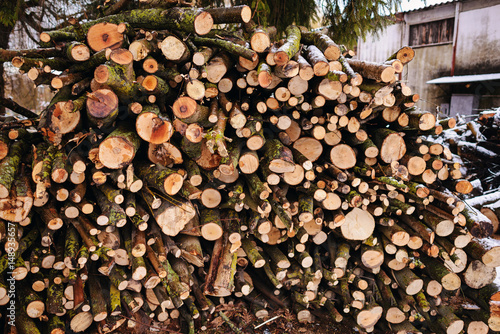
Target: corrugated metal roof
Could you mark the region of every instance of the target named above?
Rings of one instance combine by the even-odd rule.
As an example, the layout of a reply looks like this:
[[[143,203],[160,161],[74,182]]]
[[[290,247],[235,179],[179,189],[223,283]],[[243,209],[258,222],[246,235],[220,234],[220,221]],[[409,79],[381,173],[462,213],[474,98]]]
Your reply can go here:
[[[494,80],[500,80],[500,73],[493,73],[489,74],[470,75],[456,76],[451,76],[438,78],[430,80],[425,83],[429,84],[450,84],[463,83],[476,82]]]
[[[430,9],[444,5],[456,2],[458,2],[461,0],[445,0],[443,2],[427,6],[422,2],[421,6],[408,10],[403,11],[400,13],[406,13],[413,12],[417,11]]]

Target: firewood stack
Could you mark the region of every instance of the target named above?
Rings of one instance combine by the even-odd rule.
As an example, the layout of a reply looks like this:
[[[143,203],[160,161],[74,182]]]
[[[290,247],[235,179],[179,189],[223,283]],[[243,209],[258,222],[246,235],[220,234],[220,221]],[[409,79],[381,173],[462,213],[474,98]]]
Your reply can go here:
[[[458,169],[448,148],[423,137],[454,126],[454,119],[437,120],[434,114],[412,109],[419,96],[396,78],[415,53],[408,46],[401,49],[381,64],[352,59],[349,52],[325,35],[290,26],[280,41],[274,28],[253,24],[249,6],[203,10],[197,8],[139,9],[80,24],[73,20],[68,28],[40,34],[43,49],[13,52],[12,62],[38,84],[51,84],[58,92],[40,118],[2,124],[0,173],[1,239],[16,250],[12,268],[5,253],[0,262],[0,302],[7,306],[10,271],[16,280],[17,333],[63,333],[67,325],[72,332],[109,332],[118,328],[139,333],[179,323],[190,333],[207,326],[218,306],[246,302],[255,317],[265,319],[274,306],[292,309],[300,321],[314,321],[314,316],[329,316],[334,322],[352,321],[359,331],[460,333],[463,329],[477,334],[500,329],[500,316],[495,305],[498,295],[495,267],[500,265],[500,247],[489,236],[493,230],[490,221],[465,205],[459,196],[473,190],[470,182],[452,172]],[[224,317],[233,330],[239,327]]]
[[[467,178],[470,180],[474,187],[473,191],[468,195],[467,204],[479,210],[490,219],[494,227],[493,232],[497,233],[499,224],[500,212],[500,165],[497,160],[500,152],[500,137],[499,126],[500,108],[484,111],[472,118],[461,117],[456,127],[444,131],[442,136],[431,139],[448,147],[454,155],[453,161],[460,163],[461,169],[456,168],[454,173],[467,174]],[[493,237],[498,238],[496,234]]]

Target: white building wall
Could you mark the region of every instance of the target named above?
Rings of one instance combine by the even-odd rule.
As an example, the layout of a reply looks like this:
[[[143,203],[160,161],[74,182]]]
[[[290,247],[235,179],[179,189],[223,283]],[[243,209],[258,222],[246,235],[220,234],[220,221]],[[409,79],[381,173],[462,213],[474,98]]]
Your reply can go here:
[[[480,74],[489,73],[496,68],[500,71],[500,5],[460,12],[459,21],[456,54],[456,66],[455,75],[466,74]]]
[[[381,62],[403,45],[408,45],[409,31],[410,25],[440,20],[455,17],[458,22],[458,32],[456,36],[455,65],[454,75],[493,73],[500,72],[500,5],[498,0],[491,0],[487,2],[466,0],[459,2],[453,2],[430,8],[405,13],[402,21],[388,27],[377,36],[368,36],[366,41],[360,40],[358,44],[358,58],[363,60]],[[425,110],[433,110],[450,99],[448,86],[428,85],[427,81],[438,77],[451,75],[454,55],[454,46],[452,42],[438,45],[415,47],[415,59],[407,65],[401,78],[422,98],[416,105]]]
[[[394,52],[398,50],[402,45],[403,41],[402,42],[403,24],[395,24],[390,26],[389,26],[377,35],[372,35],[367,37],[366,41],[360,40],[358,43],[357,58],[364,60],[376,62],[383,62]]]

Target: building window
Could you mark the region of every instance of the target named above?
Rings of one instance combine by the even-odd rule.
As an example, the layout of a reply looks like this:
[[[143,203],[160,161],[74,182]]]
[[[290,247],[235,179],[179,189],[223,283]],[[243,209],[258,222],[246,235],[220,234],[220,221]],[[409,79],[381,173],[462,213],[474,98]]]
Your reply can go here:
[[[452,42],[453,38],[454,22],[454,18],[447,19],[436,21],[413,25],[410,26],[410,46],[420,46],[438,44],[448,43]]]

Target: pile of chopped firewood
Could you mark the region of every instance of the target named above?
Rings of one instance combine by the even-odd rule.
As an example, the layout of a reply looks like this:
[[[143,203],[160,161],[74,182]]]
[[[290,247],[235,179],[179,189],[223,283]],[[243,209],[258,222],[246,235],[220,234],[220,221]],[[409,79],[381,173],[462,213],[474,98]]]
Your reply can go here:
[[[500,151],[500,108],[484,111],[470,119],[466,118],[461,118],[457,126],[451,129],[445,130],[441,136],[432,139],[447,146],[454,155],[452,161],[457,164],[455,170],[460,175],[465,175],[474,187],[473,191],[468,195],[467,204],[474,207],[479,210],[490,219],[493,224],[495,234],[498,230],[500,213],[500,165],[498,158]]]
[[[290,25],[281,40],[274,28],[253,24],[249,6],[226,8],[149,8],[132,10],[81,24],[73,19],[65,29],[41,33],[41,50],[0,51],[1,60],[9,60],[38,85],[49,84],[59,91],[39,119],[15,120],[0,125],[0,236],[6,251],[0,261],[0,312],[8,318],[7,305],[16,304],[15,328],[7,326],[6,333],[110,332],[118,328],[135,333],[176,325],[192,333],[220,314],[235,333],[239,326],[217,310],[243,300],[256,317],[266,319],[270,305],[292,309],[299,321],[314,321],[314,316],[326,316],[339,323],[350,318],[360,332],[429,333],[482,333],[500,329],[495,266],[500,265],[500,248],[490,236],[493,224],[459,197],[474,190],[449,148],[428,137],[455,126],[455,119],[437,120],[434,114],[413,109],[418,96],[396,78],[415,53],[405,46],[381,64],[352,59],[350,52],[323,34]],[[16,281],[16,295],[9,294],[11,275]]]

